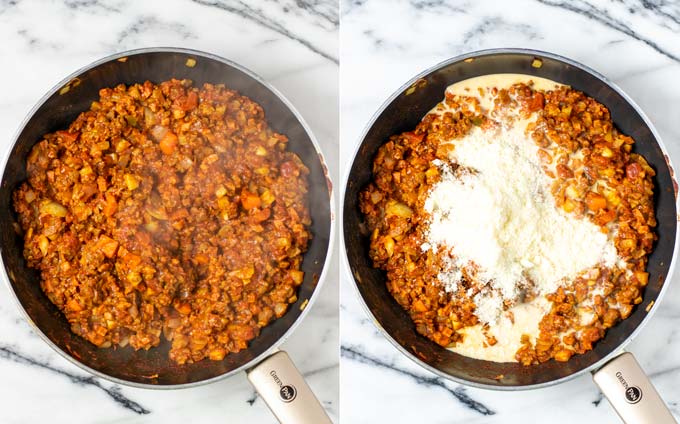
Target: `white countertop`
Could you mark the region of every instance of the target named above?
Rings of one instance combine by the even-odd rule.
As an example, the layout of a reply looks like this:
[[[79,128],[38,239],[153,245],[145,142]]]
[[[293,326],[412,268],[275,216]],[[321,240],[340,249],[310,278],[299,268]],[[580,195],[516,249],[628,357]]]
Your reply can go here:
[[[257,73],[276,87],[295,105],[310,125],[326,154],[333,179],[337,181],[338,117],[338,26],[337,3],[331,0],[298,3],[294,0],[265,1],[207,0],[136,1],[132,0],[67,0],[63,2],[30,0],[0,0],[0,78],[3,82],[0,97],[0,151],[6,155],[18,126],[35,102],[65,76],[99,58],[119,51],[154,46],[173,46],[200,49],[233,60]],[[11,298],[6,283],[1,282],[0,291],[0,423],[129,423],[276,422],[263,402],[254,392],[243,373],[210,385],[176,391],[152,391],[119,386],[90,376],[55,353],[33,333]],[[335,260],[321,294],[304,321],[282,347],[290,354],[336,422],[338,414],[338,375],[337,262]]]
[[[464,1],[414,0],[393,2],[342,0],[341,5],[341,168],[343,176],[365,125],[384,100],[414,75],[443,60],[473,50],[503,47],[522,47],[549,51],[569,57],[601,72],[623,88],[646,112],[659,131],[675,164],[680,164],[680,3],[656,8],[657,2],[622,1],[615,3],[576,0]],[[343,421],[351,423],[531,423],[535,422],[570,423],[618,422],[615,413],[587,375],[560,385],[541,390],[517,392],[500,392],[468,388],[437,377],[411,362],[379,334],[359,303],[344,264],[341,268],[342,359],[341,400]],[[680,283],[675,281],[668,291],[659,310],[629,348],[636,356],[676,415],[680,418],[680,392],[677,388],[680,370]]]

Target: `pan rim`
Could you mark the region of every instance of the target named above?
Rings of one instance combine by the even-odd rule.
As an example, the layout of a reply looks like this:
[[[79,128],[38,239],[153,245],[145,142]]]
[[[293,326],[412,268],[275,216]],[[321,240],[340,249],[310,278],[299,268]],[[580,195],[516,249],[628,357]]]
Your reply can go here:
[[[176,384],[163,384],[141,383],[114,377],[92,368],[78,361],[59,347],[33,322],[16,295],[3,260],[0,254],[0,275],[7,285],[14,301],[24,319],[41,339],[62,357],[86,372],[114,383],[136,388],[162,390],[174,390],[201,386],[222,380],[253,367],[278,350],[279,346],[287,340],[306,316],[317,299],[329,271],[335,238],[336,224],[334,186],[323,154],[317,139],[309,126],[300,113],[280,91],[253,71],[235,62],[217,55],[200,50],[187,48],[159,46],[134,49],[111,54],[94,61],[76,70],[61,80],[37,101],[20,124],[2,161],[1,172],[3,177],[9,159],[19,137],[40,107],[51,97],[76,77],[102,64],[130,56],[154,53],[181,53],[214,60],[236,69],[255,81],[261,84],[283,103],[301,125],[311,141],[328,182],[330,226],[328,241],[323,267],[308,303],[295,320],[278,339],[260,354],[234,369],[222,374],[196,382]]]
[[[339,219],[341,247],[345,275],[352,281],[352,286],[365,312],[382,335],[400,352],[414,363],[438,376],[466,386],[483,389],[501,391],[517,391],[539,389],[563,383],[595,371],[620,354],[649,321],[658,308],[671,281],[674,272],[680,244],[680,222],[676,221],[676,231],[671,262],[663,283],[652,307],[634,330],[618,346],[596,362],[569,375],[541,383],[525,385],[495,385],[471,381],[448,374],[424,362],[401,345],[381,326],[360,292],[358,283],[352,274],[345,242],[344,219],[344,204],[350,173],[365,138],[384,110],[403,92],[419,80],[438,70],[455,63],[484,56],[518,54],[552,59],[575,67],[597,78],[621,96],[640,116],[651,132],[665,157],[670,175],[673,182],[677,181],[670,156],[657,130],[639,105],[616,84],[600,73],[585,65],[561,55],[540,50],[521,48],[493,48],[464,53],[442,61],[420,72],[402,85],[385,100],[371,117],[362,132],[350,161],[345,165],[341,195],[340,212],[343,219]],[[679,205],[677,191],[675,197],[676,213]]]

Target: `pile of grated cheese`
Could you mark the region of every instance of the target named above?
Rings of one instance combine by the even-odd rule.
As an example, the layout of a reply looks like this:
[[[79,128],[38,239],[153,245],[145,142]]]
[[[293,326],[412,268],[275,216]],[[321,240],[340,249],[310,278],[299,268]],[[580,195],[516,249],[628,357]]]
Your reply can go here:
[[[580,272],[599,264],[611,267],[617,260],[617,252],[612,240],[588,219],[579,219],[557,208],[550,190],[552,180],[542,171],[534,142],[525,133],[528,120],[517,120],[511,125],[501,125],[485,131],[476,126],[462,139],[455,140],[455,147],[449,156],[450,162],[438,161],[434,163],[440,170],[443,178],[431,189],[424,208],[430,215],[423,251],[445,249],[452,256],[438,278],[449,292],[456,292],[463,277],[462,269],[472,273],[483,289],[473,297],[476,306],[476,314],[481,323],[496,324],[502,315],[506,301],[511,304],[521,302],[523,286],[530,280],[533,285],[533,290],[540,296],[553,292],[561,285],[574,279]],[[454,171],[451,164],[456,164],[467,172]]]

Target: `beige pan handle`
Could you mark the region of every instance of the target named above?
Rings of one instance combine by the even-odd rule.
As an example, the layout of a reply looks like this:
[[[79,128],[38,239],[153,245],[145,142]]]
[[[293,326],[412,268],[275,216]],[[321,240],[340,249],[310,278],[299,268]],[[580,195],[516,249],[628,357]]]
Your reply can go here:
[[[281,424],[333,424],[319,401],[315,396],[299,371],[285,351],[277,351],[247,372],[248,378],[263,399]]]
[[[611,360],[603,367],[593,373],[593,379],[614,408],[625,424],[678,424],[666,405],[639,364],[631,353],[626,352]]]

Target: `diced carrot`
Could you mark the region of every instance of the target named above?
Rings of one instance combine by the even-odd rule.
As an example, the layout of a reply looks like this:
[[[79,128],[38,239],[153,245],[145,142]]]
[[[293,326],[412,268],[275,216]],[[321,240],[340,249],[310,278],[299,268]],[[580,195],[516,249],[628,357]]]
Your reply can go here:
[[[616,218],[616,211],[612,209],[606,209],[602,211],[596,216],[595,220],[597,224],[603,226],[610,222]]]
[[[244,209],[248,210],[259,207],[261,205],[261,201],[258,195],[250,192],[244,189],[241,193],[241,203]]]
[[[178,138],[172,131],[168,131],[159,143],[159,147],[164,154],[169,155],[173,153],[176,149],[178,142]]]
[[[419,299],[417,299],[413,304],[413,308],[418,312],[426,312],[428,309],[426,305]]]
[[[594,192],[589,192],[586,196],[585,202],[587,207],[591,210],[596,211],[605,208],[607,204],[604,196]]]
[[[130,268],[135,268],[139,265],[141,264],[142,260],[141,256],[138,255],[133,253],[127,252],[122,256],[123,263],[124,262]]]
[[[207,255],[199,253],[199,254],[194,255],[193,259],[194,263],[204,265],[209,263],[209,258]]]
[[[182,110],[187,111],[193,109],[197,107],[199,98],[198,99],[198,94],[194,91],[190,91],[180,106]]]
[[[98,246],[102,252],[106,257],[111,258],[115,256],[119,243],[116,241],[105,235],[102,235],[98,242]]]
[[[73,311],[78,312],[83,310],[82,306],[74,299],[71,299],[67,301],[67,309],[69,309]]]
[[[536,92],[533,97],[532,96],[531,102],[529,105],[529,111],[534,112],[543,108],[544,104],[544,97],[542,93],[538,92]]]
[[[115,198],[112,194],[108,193],[106,193],[105,198],[105,204],[103,210],[104,215],[108,216],[106,217],[111,217],[116,212],[117,208],[117,202]]]
[[[188,315],[191,311],[191,306],[187,303],[181,303],[175,305],[175,309],[180,313],[184,315]]]

